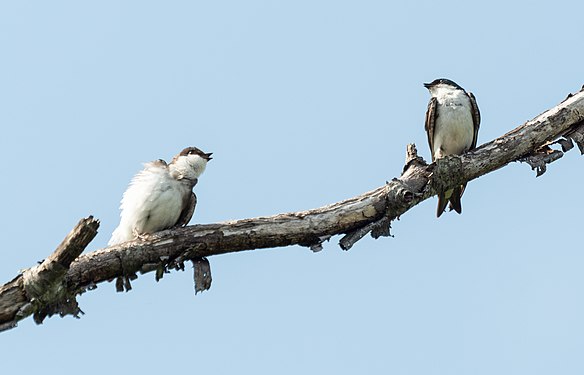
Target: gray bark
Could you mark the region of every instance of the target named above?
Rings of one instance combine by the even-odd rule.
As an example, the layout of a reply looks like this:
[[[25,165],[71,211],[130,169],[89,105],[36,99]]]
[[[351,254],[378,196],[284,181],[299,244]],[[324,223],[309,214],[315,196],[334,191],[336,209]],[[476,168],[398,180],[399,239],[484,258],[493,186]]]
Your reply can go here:
[[[54,314],[78,316],[81,312],[75,300],[76,295],[95,288],[99,282],[117,280],[118,290],[131,290],[131,282],[138,274],[155,271],[157,280],[172,269],[184,269],[184,262],[189,260],[202,267],[195,270],[195,279],[204,285],[196,286],[197,292],[207,288],[210,281],[210,272],[205,263],[208,256],[248,250],[298,245],[309,247],[314,251],[321,250],[323,242],[335,235],[343,235],[340,241],[341,248],[347,250],[369,232],[373,237],[388,236],[391,222],[422,201],[444,190],[474,179],[500,168],[513,161],[526,161],[539,175],[545,172],[546,164],[557,160],[576,143],[584,154],[584,91],[579,91],[558,105],[506,134],[461,156],[450,156],[428,165],[417,153],[414,145],[408,145],[405,164],[401,176],[373,190],[347,200],[312,210],[212,224],[202,224],[163,231],[143,239],[99,250],[79,256],[96,234],[99,223],[91,217],[82,220],[53,254],[39,265],[27,270],[0,288],[0,330],[15,327],[18,321],[32,315],[37,323]]]

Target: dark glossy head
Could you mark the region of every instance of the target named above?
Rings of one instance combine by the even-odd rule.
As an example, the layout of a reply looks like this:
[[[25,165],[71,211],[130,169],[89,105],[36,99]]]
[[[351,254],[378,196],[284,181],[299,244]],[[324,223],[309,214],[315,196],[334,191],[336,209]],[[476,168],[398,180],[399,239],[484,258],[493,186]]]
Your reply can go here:
[[[463,90],[463,88],[450,79],[443,78],[439,78],[429,83],[424,83],[424,87],[425,87],[429,89],[436,86],[441,85],[451,86],[451,87]]]
[[[211,155],[214,153],[206,153],[199,149],[195,147],[189,147],[184,149],[180,152],[178,156],[197,155],[208,161],[212,159]]]

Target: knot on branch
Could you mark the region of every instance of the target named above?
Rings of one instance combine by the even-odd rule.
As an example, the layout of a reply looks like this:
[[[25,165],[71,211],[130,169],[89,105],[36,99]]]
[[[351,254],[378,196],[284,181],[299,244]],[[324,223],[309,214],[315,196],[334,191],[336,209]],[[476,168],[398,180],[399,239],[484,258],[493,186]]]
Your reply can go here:
[[[348,250],[369,232],[374,239],[384,236],[391,237],[391,222],[396,219],[404,212],[424,198],[422,193],[427,185],[429,172],[427,169],[427,165],[423,158],[417,155],[417,150],[415,144],[408,144],[406,150],[406,159],[402,174],[399,179],[395,178],[390,182],[386,182],[384,191],[385,199],[385,205],[381,210],[381,215],[377,216],[375,220],[361,227],[349,232],[340,240],[339,244],[343,250]]]
[[[68,290],[65,278],[71,264],[83,251],[97,233],[99,222],[91,216],[80,221],[51,255],[39,265],[26,270],[23,274],[23,286],[30,304],[21,314],[20,319],[32,314],[36,323],[41,324],[45,317],[59,313],[62,317],[69,314],[77,317],[83,313],[80,309],[75,298],[75,291]]]
[[[567,132],[565,134],[565,139],[562,140],[566,143],[561,143],[564,153],[573,147],[572,141],[577,144],[582,155],[584,155],[584,122],[580,122],[579,126],[575,126]],[[564,144],[568,144],[565,149]]]
[[[584,122],[581,121],[573,126],[567,131],[565,132],[563,137],[558,139],[555,141],[546,143],[524,157],[520,158],[519,161],[524,162],[530,165],[532,170],[536,170],[536,177],[540,176],[546,172],[546,165],[551,163],[563,157],[564,153],[570,150],[574,147],[574,142],[577,144],[581,154],[584,154]],[[550,147],[555,144],[559,144],[562,150],[555,150]]]
[[[83,312],[79,307],[75,297],[75,293],[68,292],[65,281],[66,268],[62,268],[57,265],[53,267],[41,267],[42,265],[26,270],[23,275],[24,287],[30,302],[26,310],[20,314],[22,318],[33,313],[33,318],[36,324],[41,324],[45,318],[58,313],[62,317],[66,315],[72,315],[78,318]]]
[[[547,169],[546,164],[549,164],[561,158],[565,154],[561,151],[552,149],[547,145],[542,146],[528,155],[524,157],[519,159],[519,161],[524,162],[530,165],[532,170],[536,170],[536,177],[543,175]],[[563,139],[556,142],[561,144],[562,148],[566,148],[568,149],[573,147],[573,145],[568,145],[567,140]]]
[[[409,171],[415,170],[415,167],[423,167],[428,166],[424,159],[417,154],[417,149],[415,144],[408,144],[406,147],[406,157],[405,162],[400,179],[404,179],[407,175]]]
[[[435,161],[433,170],[431,175],[429,187],[431,193],[438,193],[443,192],[460,185],[464,183],[462,169],[462,158],[458,155],[448,155]]]

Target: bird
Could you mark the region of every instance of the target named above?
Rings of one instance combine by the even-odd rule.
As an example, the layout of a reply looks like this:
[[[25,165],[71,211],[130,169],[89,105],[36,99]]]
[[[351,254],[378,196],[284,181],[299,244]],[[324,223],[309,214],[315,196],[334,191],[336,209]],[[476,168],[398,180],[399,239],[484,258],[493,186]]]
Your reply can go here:
[[[429,91],[431,96],[426,113],[425,122],[425,128],[433,162],[448,155],[460,155],[476,147],[480,122],[480,113],[475,96],[451,80],[444,78],[440,78],[424,85]],[[437,218],[445,211],[448,202],[449,208],[460,214],[462,213],[461,197],[466,187],[466,183],[438,194]]]
[[[212,159],[212,153],[206,153],[195,147],[186,147],[168,163],[161,159],[144,164],[144,169],[137,173],[132,179],[122,198],[120,206],[120,224],[113,232],[108,244],[111,246],[144,237],[150,234],[163,230],[187,225],[193,215],[197,200],[196,196],[192,190],[197,183],[200,176],[204,171],[208,162]]]

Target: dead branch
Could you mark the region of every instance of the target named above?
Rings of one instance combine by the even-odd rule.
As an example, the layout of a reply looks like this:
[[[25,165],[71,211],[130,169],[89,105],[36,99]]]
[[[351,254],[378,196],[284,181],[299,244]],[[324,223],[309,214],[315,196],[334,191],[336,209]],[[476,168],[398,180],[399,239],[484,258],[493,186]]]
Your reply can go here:
[[[138,273],[155,272],[157,280],[172,269],[184,269],[184,261],[192,261],[201,267],[195,270],[195,277],[202,285],[196,286],[196,292],[206,289],[204,278],[211,275],[203,257],[248,250],[296,245],[306,246],[315,251],[322,249],[322,243],[335,235],[344,235],[340,241],[341,248],[347,250],[369,232],[373,237],[388,236],[391,222],[422,201],[445,189],[479,177],[500,168],[513,161],[526,161],[540,175],[544,173],[548,164],[558,159],[576,143],[584,154],[584,91],[579,91],[558,105],[506,134],[462,156],[450,156],[429,165],[417,154],[415,145],[408,145],[405,165],[401,176],[371,191],[347,200],[312,210],[212,224],[202,224],[159,232],[144,240],[134,241],[78,256],[97,233],[98,222],[91,217],[82,220],[53,254],[39,265],[27,270],[0,288],[0,330],[15,327],[18,321],[32,314],[37,323],[54,314],[78,316],[80,311],[74,296],[96,287],[99,282],[117,280],[117,290],[129,290]],[[553,149],[558,144],[562,150]]]

